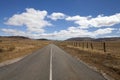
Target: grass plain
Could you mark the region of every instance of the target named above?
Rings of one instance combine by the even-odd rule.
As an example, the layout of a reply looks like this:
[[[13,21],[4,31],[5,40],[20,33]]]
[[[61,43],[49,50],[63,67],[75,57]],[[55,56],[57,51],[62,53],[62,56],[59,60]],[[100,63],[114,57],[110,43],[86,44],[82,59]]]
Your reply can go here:
[[[37,40],[27,39],[13,38],[0,38],[0,62],[1,62],[15,58],[23,56],[31,53],[49,44],[50,42],[49,41],[45,41]]]

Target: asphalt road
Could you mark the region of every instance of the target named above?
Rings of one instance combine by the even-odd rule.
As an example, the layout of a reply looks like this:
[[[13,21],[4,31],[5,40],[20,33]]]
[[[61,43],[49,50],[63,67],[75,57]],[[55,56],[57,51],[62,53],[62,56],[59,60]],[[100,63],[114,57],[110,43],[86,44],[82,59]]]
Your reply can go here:
[[[61,49],[53,44],[51,44],[47,46],[32,54],[17,62],[6,66],[0,67],[0,80],[105,80],[105,79],[102,75],[97,72],[96,72],[85,65],[76,59],[72,57],[72,56],[65,52]]]

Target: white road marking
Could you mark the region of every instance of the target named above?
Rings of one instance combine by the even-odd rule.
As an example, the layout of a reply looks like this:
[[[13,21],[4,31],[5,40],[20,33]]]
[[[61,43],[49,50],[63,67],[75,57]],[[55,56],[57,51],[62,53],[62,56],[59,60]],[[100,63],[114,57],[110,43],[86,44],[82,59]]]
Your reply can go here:
[[[52,80],[52,48],[51,46],[50,55],[50,71],[49,80]]]

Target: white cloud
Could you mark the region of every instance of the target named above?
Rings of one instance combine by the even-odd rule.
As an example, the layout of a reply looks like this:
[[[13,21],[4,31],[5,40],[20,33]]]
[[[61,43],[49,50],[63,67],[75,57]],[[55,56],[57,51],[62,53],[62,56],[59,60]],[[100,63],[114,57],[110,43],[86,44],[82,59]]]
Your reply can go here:
[[[82,28],[88,28],[89,27],[89,23],[88,19],[92,16],[82,17],[78,15],[75,16],[71,17],[70,16],[65,19],[68,21],[74,21],[75,24],[77,24]]]
[[[23,36],[31,38],[42,38],[43,36],[40,37],[39,35],[41,34],[35,33],[23,32],[23,31],[12,29],[1,29],[1,31],[2,31],[9,35],[16,36]]]
[[[15,36],[24,36],[32,38],[42,38],[57,39],[65,39],[73,37],[95,37],[93,38],[98,37],[102,35],[103,37],[104,35],[112,33],[113,30],[116,30],[113,28],[107,28],[99,29],[95,31],[91,31],[82,29],[78,27],[70,27],[66,30],[61,30],[57,32],[58,31],[56,31],[52,33],[40,33],[42,34],[34,33],[25,32],[21,31],[12,29],[2,29],[2,31],[8,34],[11,34]]]
[[[61,19],[63,19],[67,16],[65,14],[57,12],[52,13],[50,16],[47,17],[49,18],[56,21],[56,20]]]
[[[24,26],[25,25],[27,27],[28,31],[33,32],[38,32],[39,33],[44,32],[43,28],[47,26],[51,26],[52,24],[45,20],[45,18],[47,15],[47,11],[44,11],[36,10],[33,8],[28,8],[25,10],[27,11],[20,14],[16,14],[14,15],[10,18],[8,20],[5,24],[15,26]]]
[[[55,31],[54,33],[46,34],[48,33],[44,34],[44,38],[46,35],[47,38],[51,38],[52,36],[52,39],[65,39],[73,37],[95,37],[93,38],[106,35],[112,33],[113,30],[116,30],[113,28],[106,28],[100,29],[93,31],[85,30],[78,27],[70,27],[66,30],[61,30],[58,32]]]
[[[96,27],[100,28],[98,27],[112,26],[116,24],[119,24],[120,22],[120,13],[117,14],[109,16],[98,15],[98,17],[94,18],[90,17],[92,16],[83,17],[79,16],[80,15],[70,17],[70,16],[65,19],[68,21],[75,21],[73,22],[77,24],[82,28],[87,28],[92,27]]]
[[[27,34],[25,32],[17,30],[11,29],[2,29],[0,30],[8,34],[16,36],[25,36]]]
[[[108,16],[102,16],[100,15],[96,18],[94,18],[89,21],[90,23],[90,25],[97,27],[110,26],[112,26],[116,24],[120,23],[120,14],[114,14],[116,15]]]
[[[78,27],[70,27],[66,30],[62,30],[56,34],[58,35],[66,37],[64,36],[68,37],[66,36],[71,37],[98,37],[98,36],[112,33],[113,29],[114,30],[116,29],[110,28],[99,29],[95,31],[93,31],[85,30]]]
[[[103,29],[99,29],[95,31],[94,30],[94,34],[98,35],[102,35],[112,33],[113,30],[116,30],[113,28],[105,28]]]
[[[66,20],[71,21],[77,21],[88,20],[90,17],[91,19],[91,16],[83,17],[82,17],[78,15],[74,16],[71,17],[69,15],[66,19]]]
[[[15,14],[6,21],[5,24],[13,26],[19,26],[23,27],[22,29],[20,30],[10,29],[1,29],[1,30],[9,35],[20,36],[24,36],[32,38],[41,38],[58,39],[64,39],[72,37],[92,37],[107,36],[111,36],[108,34],[114,33],[112,32],[116,29],[115,28],[111,28],[109,27],[120,23],[120,13],[118,14],[113,15],[109,16],[98,15],[98,16],[94,18],[90,16],[83,17],[79,15],[73,16],[68,16],[62,13],[58,12],[54,12],[50,15],[48,15],[47,11],[43,10],[43,11],[32,9],[34,8],[27,8],[25,12],[19,14]],[[45,27],[53,25],[48,21],[50,19],[55,21],[59,19],[65,19],[67,21],[72,21],[76,24],[78,24],[78,26],[76,28],[74,25],[70,27],[67,27],[67,29],[63,29],[63,30],[56,31],[49,33],[48,34],[46,30],[45,32]],[[48,27],[51,28],[57,28],[55,27]],[[106,25],[109,28],[105,28]],[[23,32],[22,30],[24,28],[24,30]],[[120,30],[116,30],[119,31],[120,33]],[[27,27],[25,28],[23,26]],[[90,30],[91,28],[92,30],[92,31]],[[47,20],[45,19],[49,19],[48,20]],[[65,22],[64,23],[65,25]],[[96,27],[98,28],[95,28]],[[102,27],[104,28],[101,28]]]

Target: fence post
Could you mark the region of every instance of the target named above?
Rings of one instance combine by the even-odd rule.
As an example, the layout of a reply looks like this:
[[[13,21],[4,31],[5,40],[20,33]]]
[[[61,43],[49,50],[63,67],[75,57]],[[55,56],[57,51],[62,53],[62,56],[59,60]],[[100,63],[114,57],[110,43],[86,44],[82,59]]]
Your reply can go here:
[[[84,41],[83,43],[83,50],[84,48]]]
[[[88,47],[88,41],[87,43],[87,49]]]
[[[80,41],[79,43],[79,48],[80,46]]]
[[[76,42],[76,48],[77,46],[77,40]]]
[[[93,50],[93,46],[92,41],[90,45],[92,50]]]
[[[77,40],[76,42],[76,48],[77,46]]]
[[[79,42],[77,42],[77,47],[79,47]]]
[[[103,42],[103,47],[105,53],[106,51],[106,46],[105,42]]]

